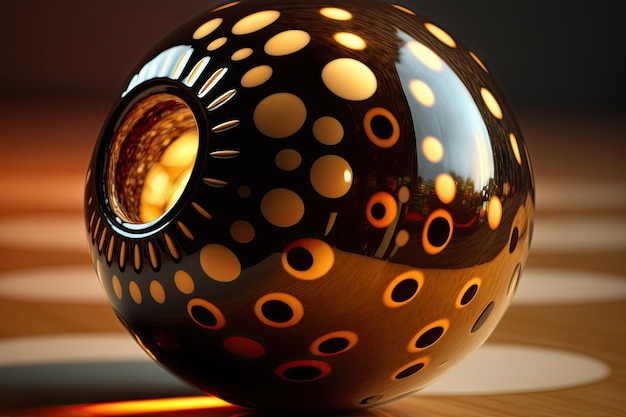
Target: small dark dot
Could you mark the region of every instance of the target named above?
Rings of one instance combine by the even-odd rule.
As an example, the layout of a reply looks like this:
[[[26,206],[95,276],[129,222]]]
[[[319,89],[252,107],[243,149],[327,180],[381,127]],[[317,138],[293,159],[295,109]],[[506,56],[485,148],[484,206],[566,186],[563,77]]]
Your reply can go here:
[[[479,288],[477,284],[473,284],[466,290],[461,299],[460,304],[464,306],[471,302],[475,296]]]
[[[430,244],[435,247],[440,247],[444,245],[447,241],[449,237],[450,231],[450,225],[446,219],[442,218],[435,218],[430,224],[427,234],[427,238]]]
[[[418,282],[414,279],[409,278],[402,281],[396,285],[392,292],[391,297],[393,301],[399,303],[404,302],[408,300],[415,295],[418,289]]]
[[[491,314],[494,308],[494,303],[493,301],[488,304],[488,305],[483,311],[475,323],[471,330],[471,333],[474,333],[480,329],[484,324],[487,320]]]
[[[293,381],[298,381],[300,382],[313,380],[320,377],[322,374],[322,370],[316,367],[312,366],[295,366],[284,371],[282,376],[286,379]]]
[[[371,404],[380,401],[383,397],[383,395],[376,395],[365,398],[359,403],[364,405],[367,404]]]
[[[209,327],[217,326],[218,321],[214,314],[209,310],[204,307],[200,306],[193,306],[191,309],[191,314],[196,321],[202,325]]]
[[[388,118],[381,115],[377,115],[372,118],[371,123],[371,127],[372,131],[376,137],[383,140],[388,139],[392,136],[394,131],[393,126],[391,122]]]
[[[287,322],[293,318],[293,311],[289,305],[284,302],[277,300],[271,300],[264,303],[261,308],[261,311],[264,317],[265,317],[270,321],[277,323],[283,323]]]
[[[340,337],[336,337],[327,340],[323,342],[319,345],[319,351],[325,354],[332,354],[341,352],[349,346],[349,342],[346,338]]]
[[[423,333],[418,339],[415,343],[416,348],[424,348],[433,344],[443,335],[444,331],[443,327],[439,326],[430,329]]]
[[[302,247],[293,247],[287,254],[287,261],[290,266],[295,270],[300,271],[305,271],[309,270],[312,266],[314,261],[312,255],[310,251]]]
[[[395,376],[395,379],[402,379],[410,376],[421,370],[425,365],[424,363],[418,363],[404,369]]]
[[[381,220],[385,216],[386,212],[386,210],[385,206],[381,203],[375,203],[371,208],[371,214],[373,218],[377,220]]]
[[[512,253],[516,248],[518,242],[519,236],[519,231],[517,227],[515,227],[512,233],[511,238],[509,249],[509,252]]]

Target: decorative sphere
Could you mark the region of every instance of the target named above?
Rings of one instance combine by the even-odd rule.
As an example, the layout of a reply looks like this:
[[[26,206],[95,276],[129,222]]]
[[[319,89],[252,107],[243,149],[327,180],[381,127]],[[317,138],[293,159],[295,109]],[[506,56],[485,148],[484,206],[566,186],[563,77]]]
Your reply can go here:
[[[162,41],[132,72],[97,142],[87,176],[84,211],[96,273],[119,319],[151,357],[175,374],[204,391],[240,405],[272,409],[322,411],[357,409],[387,402],[424,388],[481,345],[489,336],[510,303],[527,257],[531,238],[534,197],[532,172],[522,135],[501,93],[479,58],[436,25],[401,5],[365,0],[241,1],[217,5]]]

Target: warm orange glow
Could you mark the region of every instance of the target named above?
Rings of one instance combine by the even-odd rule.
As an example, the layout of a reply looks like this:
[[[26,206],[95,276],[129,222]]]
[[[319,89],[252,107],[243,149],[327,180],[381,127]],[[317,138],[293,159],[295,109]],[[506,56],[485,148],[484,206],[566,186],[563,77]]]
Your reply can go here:
[[[352,33],[346,32],[340,32],[333,35],[334,40],[340,44],[350,49],[357,50],[361,50],[365,49],[367,45],[364,39],[357,35]]]
[[[452,37],[447,33],[443,30],[437,26],[431,23],[425,23],[424,25],[428,31],[440,41],[448,46],[452,48],[456,48],[456,43]]]
[[[486,106],[493,116],[499,119],[503,119],[503,114],[500,106],[497,101],[493,95],[490,91],[483,87],[480,91],[481,95]]]
[[[206,396],[198,397],[187,397],[154,399],[114,402],[93,404],[81,406],[81,411],[85,412],[87,416],[121,416],[140,415],[157,412],[163,413],[170,412],[197,410],[212,408],[228,407],[232,405],[216,397]]]
[[[414,97],[418,102],[427,107],[432,107],[435,103],[435,96],[431,88],[424,82],[420,80],[412,80],[409,87]]]
[[[325,17],[335,20],[339,20],[343,21],[352,19],[352,14],[344,9],[329,7],[320,9],[320,13]]]

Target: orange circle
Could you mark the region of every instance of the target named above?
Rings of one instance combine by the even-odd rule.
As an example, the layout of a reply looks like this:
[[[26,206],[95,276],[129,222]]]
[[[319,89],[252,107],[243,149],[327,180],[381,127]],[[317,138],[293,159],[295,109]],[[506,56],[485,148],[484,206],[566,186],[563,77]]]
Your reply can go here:
[[[312,238],[304,238],[291,243],[284,250],[281,257],[281,262],[284,269],[291,275],[296,278],[304,280],[314,280],[322,277],[331,269],[334,263],[334,253],[332,248],[325,242],[321,240]],[[289,262],[289,252],[297,248],[301,248],[306,251],[311,255],[311,266],[305,269],[295,269]]]
[[[353,348],[358,342],[358,337],[355,332],[347,331],[335,331],[337,332],[332,332],[320,337],[314,341],[311,345],[310,350],[314,355],[321,356],[332,356],[340,354],[345,352]],[[344,339],[347,341],[347,345],[338,350],[330,352],[325,352],[320,349],[324,343],[329,341],[333,339]]]
[[[194,322],[204,328],[211,330],[218,330],[224,327],[225,323],[225,318],[221,311],[213,304],[203,299],[196,298],[191,300],[190,300],[187,306],[187,310],[188,314]],[[199,307],[203,308],[212,314],[215,320],[215,324],[207,324],[202,322],[194,315],[193,310],[194,307]]]
[[[428,254],[433,255],[437,254],[444,250],[450,241],[453,233],[453,222],[452,217],[449,212],[443,209],[437,209],[431,213],[426,222],[422,234],[422,242],[424,249]],[[433,245],[428,239],[428,231],[433,221],[440,218],[445,220],[449,224],[450,231],[446,240],[442,245],[438,246]]]
[[[310,382],[324,377],[330,373],[331,367],[328,363],[315,360],[300,360],[286,363],[277,367],[275,371],[276,375],[283,379],[294,382]],[[319,375],[316,375],[309,378],[297,378],[289,377],[288,372],[297,368],[315,368],[319,371]]]
[[[471,287],[475,285],[477,286],[476,293],[477,293],[482,281],[480,277],[475,277],[468,281],[463,287],[459,293],[456,300],[455,305],[456,308],[462,308],[466,306],[475,298],[475,293],[471,299],[463,304],[463,299],[466,293]]]
[[[412,270],[401,274],[394,279],[387,287],[383,295],[383,301],[384,305],[388,307],[393,308],[399,307],[408,303],[415,298],[416,295],[418,294],[422,287],[424,282],[424,277],[423,273],[417,270]],[[417,288],[414,294],[407,299],[402,301],[395,301],[393,298],[393,292],[397,285],[402,282],[409,279],[415,280],[417,283]]]
[[[381,107],[377,107],[369,110],[364,117],[364,128],[367,136],[373,144],[381,148],[389,148],[396,144],[400,137],[400,127],[398,122],[394,115],[389,111]],[[374,132],[371,126],[372,121],[377,116],[383,117],[389,121],[392,127],[392,135],[388,138],[379,138]]]
[[[301,302],[292,295],[284,293],[270,293],[258,299],[255,305],[254,310],[257,317],[261,322],[269,326],[277,328],[283,328],[290,327],[298,323],[302,318],[304,314],[304,310]],[[263,308],[264,304],[273,301],[277,301],[287,305],[291,309],[292,315],[288,320],[282,321],[274,321],[264,315]]]
[[[441,319],[427,325],[414,336],[408,344],[407,349],[411,353],[420,351],[426,349],[430,347],[439,341],[446,333],[449,326],[449,319]],[[424,342],[430,342],[423,346],[417,346],[418,341],[428,332],[437,328],[442,328],[441,334],[437,336],[433,341],[428,340]]]
[[[371,225],[377,228],[383,228],[387,227],[395,220],[398,210],[397,202],[391,194],[381,191],[372,195],[366,206],[366,217]],[[372,214],[372,210],[376,204],[380,204],[385,208],[385,212],[382,218],[378,219]]]

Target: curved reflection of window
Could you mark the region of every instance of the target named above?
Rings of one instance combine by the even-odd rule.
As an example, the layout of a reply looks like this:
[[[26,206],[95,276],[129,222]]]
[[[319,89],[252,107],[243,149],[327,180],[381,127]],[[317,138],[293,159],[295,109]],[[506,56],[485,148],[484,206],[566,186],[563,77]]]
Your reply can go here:
[[[396,67],[411,109],[416,138],[420,145],[425,138],[436,138],[441,146],[443,157],[439,159],[433,159],[432,155],[427,155],[422,152],[422,146],[418,145],[418,158],[419,174],[425,182],[434,181],[440,173],[452,173],[474,185],[474,191],[478,192],[486,186],[494,176],[494,165],[489,134],[478,107],[472,96],[459,77],[434,51],[416,42],[411,36],[399,31],[398,35],[406,44],[400,49],[400,58]],[[428,106],[424,104],[424,95],[415,93],[427,89],[432,95],[432,105]],[[423,87],[416,90],[416,86]]]

